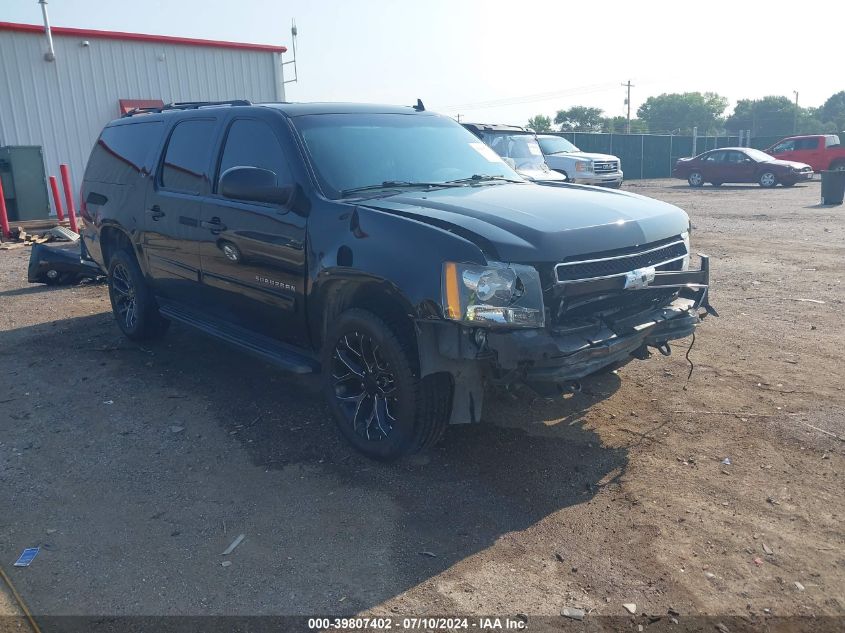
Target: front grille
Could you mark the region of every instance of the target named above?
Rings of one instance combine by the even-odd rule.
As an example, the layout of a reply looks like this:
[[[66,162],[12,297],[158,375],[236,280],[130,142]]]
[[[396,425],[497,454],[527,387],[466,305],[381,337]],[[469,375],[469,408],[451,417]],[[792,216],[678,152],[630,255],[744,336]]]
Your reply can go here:
[[[612,173],[616,173],[619,169],[619,161],[594,161],[593,165],[594,169],[594,173],[600,174]]]
[[[644,246],[642,250],[628,254],[602,257],[598,256],[578,261],[560,263],[555,268],[555,272],[558,283],[569,283],[599,278],[611,277],[624,274],[637,269],[660,265],[681,259],[687,255],[686,247],[683,241],[679,239],[670,243],[657,246]]]

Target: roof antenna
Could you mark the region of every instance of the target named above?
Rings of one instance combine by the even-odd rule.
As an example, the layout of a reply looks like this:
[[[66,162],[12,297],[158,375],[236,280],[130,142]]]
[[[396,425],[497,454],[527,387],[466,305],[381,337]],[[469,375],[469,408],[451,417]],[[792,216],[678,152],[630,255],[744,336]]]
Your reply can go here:
[[[418,112],[422,112],[425,111],[425,107],[422,101],[418,97],[416,105],[413,106],[413,109]]]

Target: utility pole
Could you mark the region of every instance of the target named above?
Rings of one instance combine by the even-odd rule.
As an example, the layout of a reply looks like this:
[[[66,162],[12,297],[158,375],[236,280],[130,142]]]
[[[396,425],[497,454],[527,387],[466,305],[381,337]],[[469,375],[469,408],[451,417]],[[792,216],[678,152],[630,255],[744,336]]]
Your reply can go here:
[[[798,98],[799,94],[798,91],[793,91],[795,96],[794,122],[793,125],[793,135],[797,133],[797,121],[799,108],[798,103]]]
[[[620,85],[627,88],[627,98],[625,99],[625,103],[627,106],[627,113],[626,134],[630,135],[631,131],[631,88],[636,86],[632,85],[630,79],[625,83]]]

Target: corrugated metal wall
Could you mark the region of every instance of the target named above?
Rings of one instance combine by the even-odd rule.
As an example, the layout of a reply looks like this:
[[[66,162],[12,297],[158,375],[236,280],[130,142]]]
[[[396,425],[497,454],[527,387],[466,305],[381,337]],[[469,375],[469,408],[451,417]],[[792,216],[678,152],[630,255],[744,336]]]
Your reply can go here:
[[[103,126],[120,115],[118,99],[160,99],[165,102],[209,100],[248,99],[255,102],[284,100],[279,53],[216,47],[54,35],[55,62],[44,61],[47,43],[43,34],[0,30],[0,145],[43,145],[47,175],[59,175],[59,163],[68,163],[71,168],[75,191],[79,191],[82,176],[91,148]],[[81,46],[85,39],[91,46]]]

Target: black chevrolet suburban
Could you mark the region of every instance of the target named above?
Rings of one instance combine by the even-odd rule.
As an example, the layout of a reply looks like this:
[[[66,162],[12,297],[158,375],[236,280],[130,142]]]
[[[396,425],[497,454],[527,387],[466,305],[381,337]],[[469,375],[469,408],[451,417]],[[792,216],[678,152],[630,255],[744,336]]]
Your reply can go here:
[[[448,424],[480,421],[485,385],[523,383],[546,395],[570,388],[581,378],[648,356],[650,347],[669,353],[669,341],[691,334],[708,309],[708,258],[700,255],[700,269],[690,270],[689,217],[677,207],[637,195],[566,184],[548,186],[526,182],[476,137],[452,119],[414,107],[325,103],[305,104],[183,103],[132,112],[106,126],[91,153],[82,188],[83,243],[86,255],[108,271],[110,299],[119,328],[132,340],[160,336],[175,319],[296,373],[321,372],[328,405],[342,434],[358,449],[375,458],[391,459],[437,442]]]

